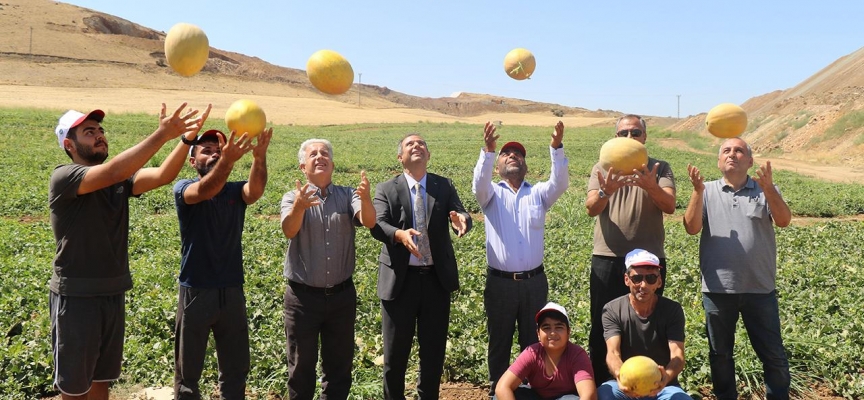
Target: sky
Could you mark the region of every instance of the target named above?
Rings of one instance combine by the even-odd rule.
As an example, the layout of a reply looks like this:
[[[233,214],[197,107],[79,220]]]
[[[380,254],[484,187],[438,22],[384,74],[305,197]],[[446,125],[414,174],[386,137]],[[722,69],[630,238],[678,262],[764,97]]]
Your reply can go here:
[[[277,65],[305,70],[306,61],[316,50],[329,49],[340,53],[351,63],[358,81],[421,97],[446,97],[458,92],[481,93],[579,107],[667,117],[684,117],[706,112],[719,103],[742,103],[752,97],[793,87],[844,55],[864,47],[861,18],[864,2],[824,0],[820,2],[739,0],[717,1],[604,1],[420,0],[408,1],[254,0],[234,1],[172,0],[123,1],[115,0],[67,0],[68,3],[110,14],[165,33],[177,22],[196,24],[205,31],[212,47],[256,57]],[[522,46],[534,54],[538,65],[530,80],[516,81],[505,74],[502,61],[509,51]]]

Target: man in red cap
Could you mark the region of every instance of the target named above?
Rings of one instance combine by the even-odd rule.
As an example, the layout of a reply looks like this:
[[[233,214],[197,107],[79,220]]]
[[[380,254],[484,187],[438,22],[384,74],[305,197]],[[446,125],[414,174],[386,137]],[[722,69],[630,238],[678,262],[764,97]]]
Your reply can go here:
[[[182,111],[186,108],[186,102],[169,115],[163,103],[158,129],[136,145],[105,162],[108,156],[108,140],[101,123],[105,115],[100,109],[85,114],[70,110],[61,117],[55,130],[60,145],[73,162],[58,166],[52,173],[49,188],[50,219],[56,242],[57,253],[53,261],[53,272],[50,281],[50,310],[53,356],[55,366],[54,383],[64,399],[108,399],[109,383],[119,378],[125,330],[125,292],[133,286],[128,264],[129,197],[140,195],[174,180],[182,166],[188,148],[186,143],[196,136],[208,116],[210,108],[198,119],[196,110]],[[159,167],[142,168],[164,145],[179,136],[183,138]]]
[[[611,400],[637,397],[648,400],[693,400],[679,385],[678,376],[684,368],[685,317],[682,306],[677,302],[655,293],[664,283],[660,272],[663,267],[658,257],[645,249],[634,249],[625,256],[626,270],[622,279],[631,292],[609,302],[603,308],[602,318],[603,330],[607,348],[605,363],[612,378],[600,384],[597,397],[602,400]],[[637,355],[651,358],[659,366],[660,378],[648,396],[642,397],[632,393],[630,388],[621,383],[619,373],[625,360]]]
[[[583,348],[569,341],[571,330],[566,310],[558,304],[550,302],[535,315],[536,331],[539,342],[528,346],[502,376],[495,387],[495,400],[530,400],[545,399],[568,400],[597,400],[596,390],[590,358]],[[519,387],[525,380],[530,387]]]
[[[246,380],[250,366],[249,340],[245,301],[242,245],[241,241],[247,205],[253,204],[263,195],[267,180],[266,154],[272,133],[272,128],[261,133],[254,139],[245,133],[237,139],[234,131],[227,139],[221,131],[209,130],[200,136],[190,150],[189,164],[197,171],[197,178],[181,180],[174,185],[175,204],[179,220],[181,239],[181,265],[179,277],[178,302],[175,327],[175,363],[174,398],[180,400],[201,398],[199,382],[203,369],[208,340],[212,330],[218,361],[220,394],[223,399],[245,399]],[[253,159],[248,181],[226,182],[236,161],[251,150]]]
[[[484,128],[484,147],[475,166],[472,189],[485,216],[487,271],[484,300],[489,335],[488,356],[490,391],[494,391],[497,381],[505,371],[509,363],[514,333],[517,323],[520,350],[538,341],[534,329],[534,315],[547,303],[548,283],[543,267],[545,214],[569,186],[568,162],[563,149],[564,124],[559,121],[552,132],[550,145],[551,171],[549,180],[532,185],[524,180],[527,171],[526,150],[519,142],[507,142],[496,155],[496,126],[488,121]],[[501,181],[496,184],[492,182],[493,169],[497,169]]]

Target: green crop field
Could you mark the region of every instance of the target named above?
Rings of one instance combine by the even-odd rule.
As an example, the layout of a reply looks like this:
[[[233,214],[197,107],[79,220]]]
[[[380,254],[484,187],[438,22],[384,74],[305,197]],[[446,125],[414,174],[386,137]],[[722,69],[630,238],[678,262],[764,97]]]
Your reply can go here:
[[[832,218],[864,213],[864,186],[824,182],[777,170],[774,178],[796,216],[826,217],[778,230],[778,285],[783,333],[793,373],[793,390],[804,399],[811,387],[827,388],[848,399],[864,397],[864,321],[859,310],[864,284],[864,224]],[[452,178],[465,205],[478,221],[482,216],[471,191],[471,174],[482,144],[481,126],[462,124],[433,124],[420,121],[415,124],[387,124],[340,126],[276,126],[269,152],[269,182],[264,197],[248,210],[244,240],[247,302],[251,335],[252,370],[249,379],[250,394],[261,398],[286,392],[287,371],[282,316],[282,298],[285,284],[281,274],[286,241],[279,227],[280,198],[300,178],[296,155],[300,142],[311,137],[327,138],[334,143],[335,183],[354,186],[365,169],[373,185],[401,172],[396,159],[396,143],[406,132],[419,132],[427,139],[432,156],[430,171]],[[0,392],[5,399],[30,399],[53,394],[47,283],[55,248],[48,219],[47,192],[49,176],[56,165],[70,161],[58,146],[53,130],[61,110],[0,109],[0,238],[0,340]],[[127,293],[126,347],[121,385],[170,385],[173,374],[173,330],[179,257],[179,232],[169,185],[131,201],[130,261],[136,287]],[[573,340],[584,347],[588,336],[588,282],[593,226],[583,207],[588,174],[602,143],[611,136],[611,129],[567,129],[564,141],[569,160],[570,190],[553,206],[547,221],[545,262],[550,283],[549,299],[565,305],[574,321]],[[687,320],[686,367],[680,378],[685,389],[694,394],[710,386],[707,342],[704,334],[698,263],[698,236],[687,236],[679,220],[692,189],[686,177],[686,164],[696,164],[709,179],[717,179],[716,158],[653,145],[648,137],[649,154],[670,161],[679,185],[676,214],[666,221],[669,274],[666,296],[683,303]],[[474,230],[462,239],[454,239],[462,288],[452,296],[452,313],[444,379],[486,385],[486,336],[482,298],[485,264],[483,223],[474,223]],[[357,268],[355,279],[359,298],[352,398],[381,399],[381,367],[374,362],[382,353],[379,303],[375,292],[379,244],[363,229],[357,235]],[[520,140],[527,146],[530,182],[549,177],[548,145],[551,128],[504,126],[499,131],[503,141]],[[104,122],[113,156],[152,132],[157,125],[156,115],[108,115]],[[762,390],[761,366],[743,330],[739,327],[736,360],[742,394],[757,394]],[[216,381],[216,358],[209,354],[202,384],[212,391]],[[232,178],[245,179],[251,164],[251,154],[236,163]],[[172,143],[154,157],[153,166],[165,158]],[[416,380],[416,353],[407,380]],[[186,167],[180,177],[192,177],[193,169]],[[207,125],[215,127],[222,122],[215,118]]]

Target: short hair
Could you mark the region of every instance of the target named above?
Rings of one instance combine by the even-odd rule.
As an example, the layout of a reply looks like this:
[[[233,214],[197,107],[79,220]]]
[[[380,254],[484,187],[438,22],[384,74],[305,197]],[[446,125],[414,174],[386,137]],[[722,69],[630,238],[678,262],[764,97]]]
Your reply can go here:
[[[76,142],[77,138],[77,130],[78,126],[77,126],[70,128],[67,133],[66,138]],[[74,160],[72,155],[70,151],[65,147],[63,149],[69,158]]]
[[[740,140],[745,143],[745,146],[747,150],[748,156],[748,157],[752,157],[752,150],[751,146],[747,142],[740,138],[736,137],[734,138],[729,138],[725,140],[721,143],[721,145],[718,150],[718,157],[723,154],[722,153],[723,149],[723,145],[730,140],[735,139],[736,139]]]
[[[298,153],[298,158],[299,164],[304,164],[306,161],[306,152],[308,147],[313,144],[323,144],[327,147],[331,160],[333,159],[334,155],[333,150],[333,146],[329,140],[325,139],[312,138],[305,141],[301,144]]]
[[[641,116],[634,114],[628,114],[623,116],[618,119],[615,125],[615,132],[617,133],[619,129],[618,128],[621,122],[622,121],[626,119],[628,120],[630,119],[634,119],[638,120],[641,126],[643,131],[647,131],[647,125],[645,121]]]
[[[408,133],[401,138],[398,143],[397,150],[397,155],[400,155],[402,152],[403,144],[405,139],[412,136],[417,136],[421,138],[422,140],[422,136],[419,133],[413,132],[409,133]],[[425,143],[425,139],[423,139],[424,141]]]

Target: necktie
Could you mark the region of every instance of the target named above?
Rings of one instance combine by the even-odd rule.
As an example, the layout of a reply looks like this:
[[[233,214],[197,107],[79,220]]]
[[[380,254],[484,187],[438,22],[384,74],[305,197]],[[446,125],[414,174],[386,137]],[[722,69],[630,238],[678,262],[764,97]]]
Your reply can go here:
[[[419,182],[415,184],[414,213],[414,218],[416,230],[420,232],[420,236],[417,239],[418,250],[421,255],[419,259],[423,265],[432,265],[433,263],[431,255],[426,218],[425,202],[421,192],[422,187]]]

